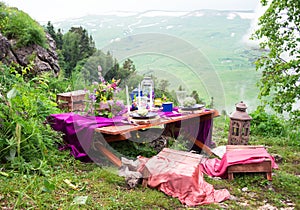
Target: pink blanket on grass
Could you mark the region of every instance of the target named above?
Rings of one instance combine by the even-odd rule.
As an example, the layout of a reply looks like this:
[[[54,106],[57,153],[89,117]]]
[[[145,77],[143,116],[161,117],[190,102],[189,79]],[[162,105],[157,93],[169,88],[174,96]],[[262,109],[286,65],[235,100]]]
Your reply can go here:
[[[205,181],[200,167],[201,155],[180,151],[172,150],[165,147],[159,154],[149,159],[144,157],[139,158],[140,162],[142,163],[139,170],[143,173],[144,177],[148,177],[148,186],[159,190],[170,196],[178,198],[182,204],[189,206],[194,206],[220,202],[229,199],[230,195],[229,191],[225,189],[215,190],[213,186]]]
[[[215,177],[227,178],[227,167],[232,165],[239,164],[259,163],[264,161],[264,160],[268,158],[271,159],[272,167],[273,168],[278,170],[278,166],[275,162],[274,158],[263,148],[257,148],[255,149],[231,150],[227,151],[224,155],[221,160],[216,158],[211,159],[207,159],[206,161],[201,164],[202,170],[205,173],[210,176]]]

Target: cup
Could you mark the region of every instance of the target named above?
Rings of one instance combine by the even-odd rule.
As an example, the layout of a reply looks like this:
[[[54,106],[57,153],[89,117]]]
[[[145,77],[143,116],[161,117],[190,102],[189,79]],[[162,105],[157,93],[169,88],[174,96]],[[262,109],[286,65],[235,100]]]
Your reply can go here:
[[[171,102],[165,102],[162,104],[163,110],[163,112],[172,112],[173,108],[173,103]]]
[[[138,109],[147,109],[148,107],[148,97],[142,96],[144,97],[140,97],[140,107],[139,105]]]

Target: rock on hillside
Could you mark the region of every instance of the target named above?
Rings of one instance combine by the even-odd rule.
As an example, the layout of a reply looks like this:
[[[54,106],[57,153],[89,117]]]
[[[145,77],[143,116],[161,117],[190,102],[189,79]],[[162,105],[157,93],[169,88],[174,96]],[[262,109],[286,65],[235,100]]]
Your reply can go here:
[[[15,40],[9,40],[4,36],[0,33],[0,61],[8,66],[12,63],[16,63],[24,67],[28,65],[32,58],[34,62],[33,72],[37,74],[47,71],[53,71],[56,75],[60,70],[58,62],[58,56],[56,52],[56,43],[49,34],[46,34],[47,40],[49,46],[47,50],[40,46],[35,44],[24,47],[20,47],[18,48],[15,46],[16,42]]]

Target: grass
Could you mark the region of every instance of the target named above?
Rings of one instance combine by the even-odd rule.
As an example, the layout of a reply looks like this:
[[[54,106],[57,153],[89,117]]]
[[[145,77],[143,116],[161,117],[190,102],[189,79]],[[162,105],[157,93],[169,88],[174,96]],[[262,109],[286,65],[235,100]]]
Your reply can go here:
[[[299,193],[300,187],[300,169],[299,165],[300,157],[300,152],[299,147],[295,146],[287,139],[279,137],[269,138],[264,138],[257,136],[251,136],[250,144],[259,144],[266,145],[270,154],[276,154],[281,156],[281,160],[278,162],[279,170],[274,170],[272,182],[267,181],[263,174],[256,173],[250,174],[237,174],[233,181],[215,179],[205,176],[205,180],[210,183],[217,189],[228,189],[233,197],[233,199],[220,203],[201,206],[194,208],[189,208],[183,205],[175,198],[170,197],[155,189],[147,188],[140,186],[134,189],[127,188],[124,178],[117,175],[117,169],[113,167],[98,166],[92,163],[83,163],[75,159],[69,155],[68,151],[53,151],[52,158],[54,161],[52,168],[46,168],[42,176],[38,171],[34,174],[22,174],[12,171],[1,171],[8,174],[8,176],[0,175],[0,207],[3,209],[225,209],[257,209],[262,206],[272,206],[278,208],[283,208],[300,209],[300,198]],[[228,121],[221,117],[215,119],[214,130],[214,139],[218,145],[225,145],[227,140],[227,135]],[[80,196],[87,196],[86,204],[75,204],[74,199]],[[70,181],[73,185],[66,184],[65,179]]]

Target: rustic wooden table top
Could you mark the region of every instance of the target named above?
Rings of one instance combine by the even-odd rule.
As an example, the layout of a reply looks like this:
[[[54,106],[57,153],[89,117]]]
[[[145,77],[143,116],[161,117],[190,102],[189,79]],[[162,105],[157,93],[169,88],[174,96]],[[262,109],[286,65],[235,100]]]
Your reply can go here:
[[[108,126],[106,127],[96,128],[95,131],[98,132],[105,134],[113,135],[117,135],[126,133],[132,131],[148,128],[155,126],[157,126],[185,120],[198,117],[206,117],[213,118],[219,116],[219,112],[216,110],[213,109],[209,110],[205,110],[190,112],[183,112],[181,116],[171,117],[158,117],[153,119],[149,119],[147,123],[143,123],[139,124],[139,122],[132,120],[134,119],[129,119],[128,124],[122,125]]]

